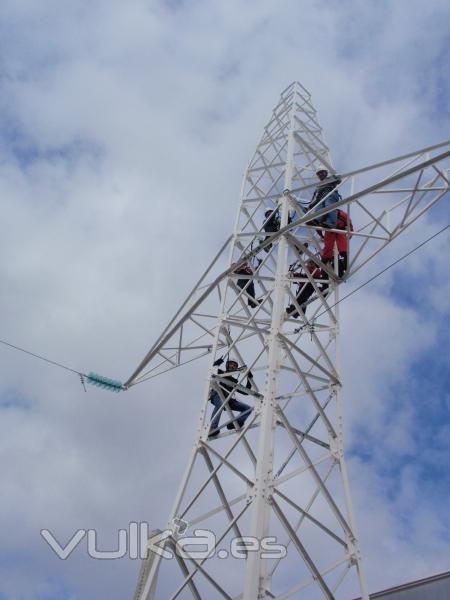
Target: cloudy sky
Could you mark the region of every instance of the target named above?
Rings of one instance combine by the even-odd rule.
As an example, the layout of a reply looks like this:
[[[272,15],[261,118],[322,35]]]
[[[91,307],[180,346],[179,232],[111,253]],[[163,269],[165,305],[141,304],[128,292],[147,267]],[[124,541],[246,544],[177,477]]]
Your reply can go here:
[[[0,7],[0,74],[1,338],[79,369],[126,379],[231,230],[238,203],[242,174],[282,89],[297,79],[311,92],[338,170],[344,171],[450,138],[449,34],[450,8],[447,0],[343,0],[334,3],[317,0],[129,0],[2,0]],[[80,529],[96,528],[100,545],[110,546],[130,521],[148,521],[152,527],[163,525],[191,444],[205,375],[205,365],[199,363],[114,396],[91,387],[86,394],[76,376],[0,347],[0,449],[1,471],[0,516],[0,600],[117,600],[129,597],[134,587],[138,562],[89,560],[83,542],[69,559],[61,562],[40,538],[39,529],[48,528],[63,542]],[[350,477],[371,591],[450,569],[450,476],[449,311],[450,277],[448,232],[342,305]],[[430,213],[372,267],[375,271],[450,221],[447,201]]]

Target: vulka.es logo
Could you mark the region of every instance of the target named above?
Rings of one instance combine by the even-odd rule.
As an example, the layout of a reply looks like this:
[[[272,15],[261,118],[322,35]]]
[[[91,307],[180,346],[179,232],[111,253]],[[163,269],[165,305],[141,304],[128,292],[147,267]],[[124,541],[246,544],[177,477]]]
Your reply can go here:
[[[171,529],[164,532],[151,532],[148,523],[141,523],[131,522],[127,530],[123,529],[118,529],[118,541],[117,548],[111,550],[99,549],[98,535],[95,529],[85,530],[80,528],[70,539],[65,545],[62,545],[48,529],[42,529],[40,533],[43,538],[60,559],[66,560],[79,545],[83,538],[86,538],[87,548],[87,552],[90,557],[103,560],[111,560],[125,557],[126,556],[133,559],[143,559],[147,557],[149,551],[153,551],[153,544],[155,548],[164,557],[165,553],[164,549],[156,545],[159,541],[163,541],[172,533]]]
[[[272,537],[264,538],[260,541],[250,536],[231,539],[230,548],[217,549],[215,535],[211,530],[195,529],[192,536],[182,536],[186,531],[188,524],[178,519],[171,529],[150,531],[149,524],[132,522],[127,529],[118,529],[118,540],[117,547],[113,549],[99,549],[99,545],[97,532],[92,529],[79,529],[65,544],[61,544],[48,529],[41,529],[41,536],[61,560],[66,560],[79,545],[82,540],[86,537],[87,553],[91,558],[102,560],[112,560],[127,557],[133,559],[145,559],[152,553],[166,559],[172,559],[175,555],[184,558],[206,559],[216,555],[221,558],[233,557],[237,559],[245,558],[249,552],[260,552],[262,558],[279,559],[286,557],[287,551],[284,546],[276,543],[276,538]],[[164,542],[170,538],[170,543]]]

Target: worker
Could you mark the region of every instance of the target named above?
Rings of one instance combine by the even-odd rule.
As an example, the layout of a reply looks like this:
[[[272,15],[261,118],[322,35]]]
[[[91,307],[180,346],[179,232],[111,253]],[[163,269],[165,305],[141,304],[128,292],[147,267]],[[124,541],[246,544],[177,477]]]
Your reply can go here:
[[[343,277],[347,269],[348,264],[348,252],[349,240],[353,231],[353,225],[351,219],[345,211],[339,209],[336,211],[337,215],[337,220],[335,229],[339,229],[345,231],[345,233],[340,233],[329,231],[324,231],[324,246],[321,255],[322,262],[334,264],[334,248],[336,244],[338,255],[338,273],[339,277]]]
[[[269,209],[265,211],[265,219],[263,224],[263,228],[266,233],[274,233],[280,230],[280,218],[278,209]],[[265,252],[269,252],[272,247],[272,244],[269,244],[263,248]],[[270,235],[264,238],[264,242],[271,237]]]
[[[248,300],[248,305],[252,308],[258,307],[261,302],[261,299],[256,299],[255,287],[252,278],[254,274],[252,268],[247,262],[243,262],[239,267],[235,269],[234,273],[246,276],[246,278],[239,278],[236,283],[239,288],[244,290]]]
[[[226,360],[226,372],[219,368],[215,377],[219,389],[221,393],[214,389],[211,390],[209,398],[210,402],[215,406],[212,415],[211,420],[209,437],[215,437],[220,433],[219,424],[222,411],[228,407],[231,411],[235,411],[239,412],[239,417],[227,424],[227,429],[242,428],[247,418],[252,410],[250,406],[234,398],[234,393],[239,393],[245,395],[249,394],[242,389],[238,389],[240,385],[237,378],[229,374],[236,373],[242,369],[235,360]],[[251,390],[252,386],[253,375],[250,370],[248,370],[246,388]],[[222,356],[214,362],[213,366],[220,366],[224,361]]]
[[[278,208],[274,209],[269,209],[265,211],[265,219],[263,224],[263,228],[266,233],[272,234],[278,232],[280,228],[281,224],[279,209]],[[288,213],[288,219],[287,223],[290,224],[293,220],[295,214],[295,210],[293,214]],[[272,247],[272,244],[269,244],[263,248],[265,252],[269,252]],[[264,238],[264,242],[271,237],[270,235]]]
[[[331,179],[328,178],[329,172],[325,169],[319,169],[316,174],[321,183],[318,184],[308,207],[308,211],[315,207],[316,211],[326,208],[339,201],[342,198],[336,188],[342,181],[340,177],[336,175]],[[332,211],[316,220],[322,225],[332,228],[336,227],[337,216],[336,211]]]
[[[296,300],[299,305],[303,315],[305,315],[307,303],[310,298],[316,290],[311,282],[309,280],[305,282],[299,282]],[[324,280],[328,280],[328,275],[320,269],[320,268],[314,260],[310,259],[305,264],[305,269],[316,281]],[[293,318],[297,318],[299,315],[298,310],[294,304],[292,304],[286,308],[286,314]],[[319,286],[319,290],[323,294],[329,287],[328,283],[321,282]],[[291,277],[300,277],[304,278],[307,277],[305,270],[297,273],[291,273]]]

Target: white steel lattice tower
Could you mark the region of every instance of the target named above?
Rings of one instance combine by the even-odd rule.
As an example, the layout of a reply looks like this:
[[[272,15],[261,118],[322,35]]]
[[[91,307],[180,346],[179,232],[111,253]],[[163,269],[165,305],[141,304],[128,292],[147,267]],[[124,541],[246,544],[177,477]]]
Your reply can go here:
[[[246,171],[235,231],[129,380],[127,387],[208,354],[209,367],[195,443],[168,521],[168,529],[153,535],[149,543],[164,549],[173,560],[162,557],[160,551],[151,552],[142,565],[135,600],[172,600],[176,598],[252,600],[265,599],[368,598],[362,566],[344,456],[339,353],[338,287],[447,193],[449,188],[448,173],[435,166],[450,155],[448,142],[340,176],[342,199],[336,205],[351,213],[355,228],[344,274],[334,245],[334,260],[323,262],[323,227],[317,220],[331,209],[317,206],[313,222],[301,207],[306,206],[317,183],[316,171],[326,169],[332,178],[336,173],[308,92],[299,83],[293,83],[282,94]],[[183,547],[183,541],[200,529],[214,532],[216,546],[200,556],[192,546]],[[223,357],[238,362],[237,385],[226,387],[227,366],[216,363]],[[222,411],[220,423],[211,427],[211,394]],[[230,399],[242,400],[251,408],[240,414]],[[230,250],[228,267],[222,273],[218,269],[228,246]],[[431,157],[434,150],[445,146],[446,153]],[[279,215],[279,226],[270,227]]]

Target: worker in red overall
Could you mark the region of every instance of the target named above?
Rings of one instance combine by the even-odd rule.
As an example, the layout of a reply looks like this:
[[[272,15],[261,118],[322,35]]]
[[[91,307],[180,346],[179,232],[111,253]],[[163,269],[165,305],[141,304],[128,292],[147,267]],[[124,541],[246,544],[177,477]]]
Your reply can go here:
[[[348,252],[349,240],[353,231],[353,226],[351,220],[346,212],[339,209],[337,211],[337,218],[336,229],[340,229],[345,231],[345,233],[339,233],[328,231],[324,231],[324,245],[321,257],[323,263],[333,263],[334,257],[334,248],[336,243],[338,255],[338,273],[339,277],[343,277],[348,267]]]

